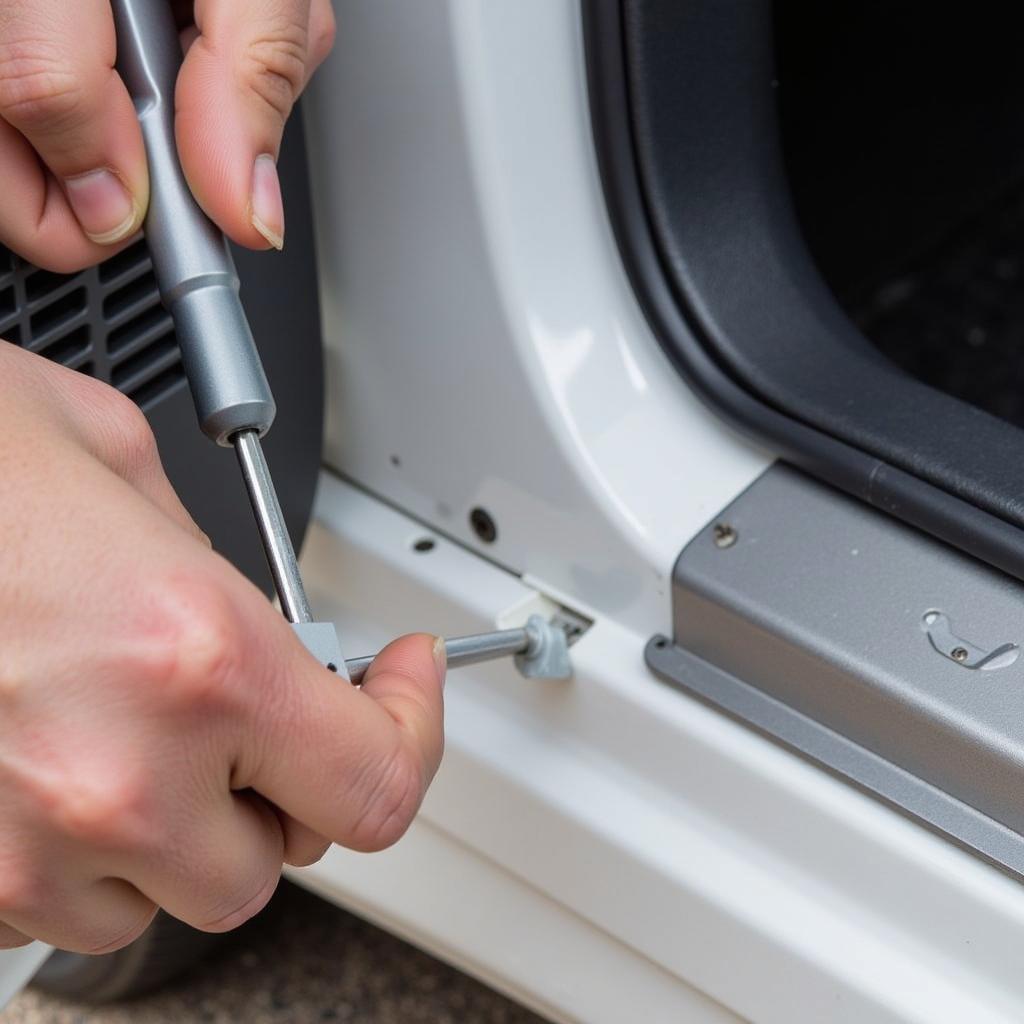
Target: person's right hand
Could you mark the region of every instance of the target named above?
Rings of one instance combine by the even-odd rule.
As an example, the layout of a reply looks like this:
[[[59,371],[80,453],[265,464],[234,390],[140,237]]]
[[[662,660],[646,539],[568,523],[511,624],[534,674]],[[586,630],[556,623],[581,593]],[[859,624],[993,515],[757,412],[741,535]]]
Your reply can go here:
[[[318,665],[263,595],[213,551],[177,499],[163,473],[149,428],[135,405],[107,386],[0,342],[0,799],[0,947],[38,938],[65,949],[96,953],[124,946],[144,930],[158,906],[201,930],[229,930],[257,912],[274,892],[283,862],[303,865],[320,857],[329,839],[359,850],[377,850],[395,841],[409,825],[442,754],[443,646],[425,634],[398,639],[376,659],[360,692]]]

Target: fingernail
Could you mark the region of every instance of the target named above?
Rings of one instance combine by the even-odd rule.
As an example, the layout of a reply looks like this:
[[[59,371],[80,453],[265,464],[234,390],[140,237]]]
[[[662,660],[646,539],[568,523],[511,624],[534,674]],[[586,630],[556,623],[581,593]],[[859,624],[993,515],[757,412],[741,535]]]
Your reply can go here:
[[[443,689],[446,679],[447,660],[446,651],[446,645],[444,637],[438,635],[433,643],[432,653],[439,680]]]
[[[282,250],[284,242],[284,211],[279,179],[274,158],[268,154],[262,154],[256,158],[253,170],[251,200],[251,222],[257,231],[277,250]]]
[[[96,170],[64,179],[64,187],[74,214],[86,235],[93,241],[100,244],[114,244],[137,230],[140,212],[137,202],[116,174],[105,168]]]

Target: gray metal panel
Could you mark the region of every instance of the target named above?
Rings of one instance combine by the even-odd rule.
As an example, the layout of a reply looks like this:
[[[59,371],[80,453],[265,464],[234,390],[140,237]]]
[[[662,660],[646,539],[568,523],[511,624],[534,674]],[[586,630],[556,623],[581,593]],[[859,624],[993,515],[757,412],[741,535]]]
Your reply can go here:
[[[989,671],[969,668],[932,644],[923,616],[932,609],[944,613],[954,633],[984,651],[1024,641],[1024,586],[881,514],[778,464],[767,472],[686,547],[674,572],[674,642],[648,645],[648,662],[662,676],[756,726],[1014,871],[1024,870],[1024,845],[1014,833],[1024,831],[1024,657]],[[723,544],[721,524],[736,532]]]

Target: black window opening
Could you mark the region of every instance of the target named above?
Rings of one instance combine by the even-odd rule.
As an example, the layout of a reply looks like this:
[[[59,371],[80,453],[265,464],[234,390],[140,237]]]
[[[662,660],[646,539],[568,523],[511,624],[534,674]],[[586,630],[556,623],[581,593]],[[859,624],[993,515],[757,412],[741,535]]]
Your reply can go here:
[[[777,96],[785,166],[799,222],[813,258],[845,311],[882,353],[915,378],[1016,425],[1024,427],[1024,62],[1020,58],[1024,10],[1016,4],[943,4],[775,0],[773,22]]]
[[[980,403],[973,404],[902,367],[876,316],[877,296],[906,273],[922,239],[907,230],[908,249],[885,246],[886,261],[851,258],[845,268],[835,253],[853,255],[852,240],[828,228],[812,190],[801,189],[800,173],[820,174],[794,144],[800,111],[793,105],[800,39],[780,37],[777,63],[775,34],[788,12],[770,3],[730,4],[714,0],[624,0],[582,5],[593,133],[610,215],[627,272],[657,339],[698,395],[733,424],[765,442],[791,463],[1018,577],[1024,577],[1024,433]],[[788,15],[805,19],[804,30],[813,36],[813,6],[793,3]],[[841,183],[818,193],[841,206],[854,198]],[[957,222],[931,248],[932,253],[956,236]],[[840,105],[833,96],[826,113],[838,118]],[[821,5],[825,20],[844,5]],[[1010,195],[1001,184],[992,194]]]

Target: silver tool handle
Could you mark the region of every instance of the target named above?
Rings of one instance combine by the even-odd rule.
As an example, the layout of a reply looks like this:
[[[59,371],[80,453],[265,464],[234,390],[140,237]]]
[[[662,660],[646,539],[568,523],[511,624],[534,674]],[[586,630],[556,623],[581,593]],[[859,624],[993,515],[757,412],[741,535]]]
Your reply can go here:
[[[147,153],[151,185],[149,206],[144,228],[162,298],[172,315],[201,429],[223,446],[240,430],[253,429],[261,436],[269,429],[275,414],[275,404],[239,296],[239,280],[224,236],[201,210],[188,188],[178,160],[174,130],[174,91],[182,56],[178,33],[168,0],[112,0],[117,36],[117,67],[136,106]]]

